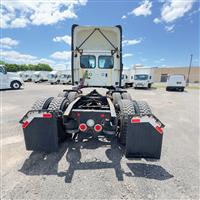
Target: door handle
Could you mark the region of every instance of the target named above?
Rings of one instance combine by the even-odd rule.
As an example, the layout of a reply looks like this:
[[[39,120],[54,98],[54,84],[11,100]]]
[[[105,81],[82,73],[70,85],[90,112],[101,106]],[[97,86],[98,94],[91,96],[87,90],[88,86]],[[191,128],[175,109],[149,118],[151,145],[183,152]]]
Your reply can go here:
[[[105,73],[105,77],[107,77],[107,73]]]

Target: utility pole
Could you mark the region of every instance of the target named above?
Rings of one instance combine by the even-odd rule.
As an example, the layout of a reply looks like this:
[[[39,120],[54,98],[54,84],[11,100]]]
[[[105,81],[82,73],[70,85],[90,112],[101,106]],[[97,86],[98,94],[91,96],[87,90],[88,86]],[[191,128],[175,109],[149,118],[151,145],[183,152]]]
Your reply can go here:
[[[189,85],[189,78],[192,64],[193,54],[191,54],[190,57],[190,61],[188,73],[187,82]]]

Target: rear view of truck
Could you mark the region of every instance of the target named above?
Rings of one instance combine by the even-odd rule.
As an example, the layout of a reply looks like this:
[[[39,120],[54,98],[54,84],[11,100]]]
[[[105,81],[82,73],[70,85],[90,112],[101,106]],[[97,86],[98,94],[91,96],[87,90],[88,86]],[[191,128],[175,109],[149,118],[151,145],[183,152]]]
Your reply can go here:
[[[22,125],[27,150],[53,152],[58,150],[60,142],[69,138],[75,139],[78,134],[83,134],[88,131],[92,136],[97,138],[101,135],[117,137],[120,144],[125,145],[125,153],[126,157],[142,157],[160,159],[164,124],[154,115],[146,102],[133,100],[130,94],[123,90],[121,82],[123,66],[122,61],[122,30],[121,26],[109,27],[104,27],[84,26],[72,25],[72,79],[73,89],[64,91],[58,94],[58,97],[52,97],[42,98],[35,102],[31,110],[26,113],[20,122]],[[83,90],[88,87],[92,90],[84,95]],[[98,91],[99,87],[105,89],[104,93]]]

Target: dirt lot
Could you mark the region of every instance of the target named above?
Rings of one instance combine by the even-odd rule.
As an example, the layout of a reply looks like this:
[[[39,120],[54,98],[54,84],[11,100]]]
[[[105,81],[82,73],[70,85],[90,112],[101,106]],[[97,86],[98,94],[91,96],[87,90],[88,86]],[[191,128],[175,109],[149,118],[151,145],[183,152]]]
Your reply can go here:
[[[65,86],[27,83],[25,88],[19,91],[13,91],[9,90],[0,92],[1,98],[1,168],[1,199],[107,199],[199,199],[199,172],[200,167],[199,154],[199,90],[188,90],[184,92],[167,92],[162,88],[147,90],[140,90],[128,89],[134,99],[148,101],[154,113],[166,126],[164,136],[162,154],[161,160],[157,162],[149,161],[142,159],[126,159],[123,154],[123,148],[119,147],[115,138],[109,141],[102,138],[98,140],[85,140],[81,139],[75,142],[71,141],[63,143],[58,153],[54,153],[47,155],[41,153],[27,152],[24,145],[22,129],[18,122],[22,116],[26,113],[38,96],[56,96]]]

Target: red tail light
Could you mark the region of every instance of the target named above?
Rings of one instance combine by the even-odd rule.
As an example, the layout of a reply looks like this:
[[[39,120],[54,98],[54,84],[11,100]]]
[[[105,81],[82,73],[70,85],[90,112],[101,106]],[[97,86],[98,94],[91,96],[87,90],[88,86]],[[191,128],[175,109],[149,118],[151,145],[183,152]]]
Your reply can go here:
[[[106,116],[102,113],[101,115],[100,113],[100,117],[103,118]]]
[[[30,122],[26,121],[22,124],[22,128],[24,129],[30,124],[28,123]]]
[[[83,132],[85,132],[87,129],[87,125],[83,123],[82,122],[79,126],[79,130]]]
[[[50,113],[44,113],[43,116],[43,118],[52,118],[52,114]]]
[[[138,118],[132,118],[131,121],[131,123],[140,123],[140,119]]]
[[[102,130],[102,126],[99,124],[97,124],[94,126],[94,130],[97,132],[101,132]]]
[[[163,134],[163,129],[161,127],[157,126],[155,127],[157,131],[161,134]]]

